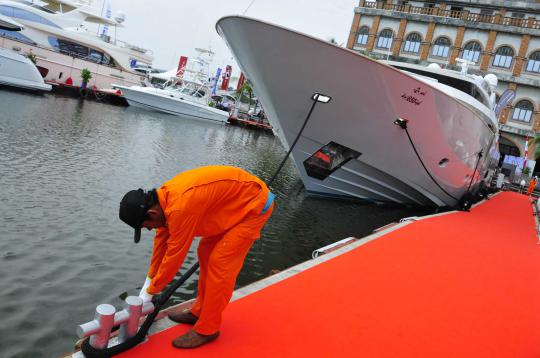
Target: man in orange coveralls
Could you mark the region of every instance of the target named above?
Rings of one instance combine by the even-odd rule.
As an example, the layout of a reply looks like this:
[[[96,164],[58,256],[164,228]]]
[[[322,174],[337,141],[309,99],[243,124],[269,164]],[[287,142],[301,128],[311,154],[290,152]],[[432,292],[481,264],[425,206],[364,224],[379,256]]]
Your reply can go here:
[[[272,213],[274,196],[260,179],[238,168],[225,166],[209,166],[186,171],[165,182],[159,189],[146,192],[141,189],[130,191],[121,200],[119,213],[120,219],[135,229],[134,242],[140,241],[141,228],[156,229],[152,257],[147,279],[139,296],[145,301],[150,301],[153,295],[160,293],[175,276],[182,264],[194,237],[202,237],[197,251],[200,267],[197,297],[191,310],[169,313],[169,318],[176,322],[194,324],[193,329],[172,341],[176,348],[194,348],[218,338],[222,314],[232,295],[236,279],[241,269],[245,257],[254,241],[260,237],[260,231]]]

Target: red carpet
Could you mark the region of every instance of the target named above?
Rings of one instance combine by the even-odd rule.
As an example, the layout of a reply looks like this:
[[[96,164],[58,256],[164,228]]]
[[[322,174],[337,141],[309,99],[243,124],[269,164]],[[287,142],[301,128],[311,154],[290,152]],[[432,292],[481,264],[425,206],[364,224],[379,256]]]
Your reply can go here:
[[[215,342],[193,350],[178,350],[171,347],[171,340],[187,331],[188,326],[180,325],[151,337],[149,341],[120,356],[125,357],[413,357],[511,357],[515,358],[540,357],[540,247],[537,243],[535,224],[531,205],[527,197],[516,193],[504,192],[467,213],[454,213],[414,223],[306,271],[230,304],[225,313],[221,336]]]

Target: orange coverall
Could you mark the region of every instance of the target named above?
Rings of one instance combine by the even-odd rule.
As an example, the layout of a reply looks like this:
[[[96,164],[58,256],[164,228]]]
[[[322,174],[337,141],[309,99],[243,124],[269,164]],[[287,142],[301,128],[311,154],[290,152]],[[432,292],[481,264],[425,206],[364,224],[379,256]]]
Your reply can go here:
[[[191,312],[199,318],[193,329],[198,333],[208,335],[218,331],[221,323],[221,316],[232,295],[236,279],[242,267],[246,255],[254,241],[260,237],[260,231],[272,213],[273,203],[263,215],[261,213],[268,199],[269,191],[266,185],[258,178],[238,168],[223,166],[207,166],[181,173],[162,185],[157,191],[159,202],[166,218],[166,227],[157,229],[148,276],[153,280],[147,290],[148,294],[157,294],[174,278],[185,258],[194,237],[198,236],[202,237],[198,249],[200,267],[197,298]]]
[[[531,195],[534,190],[536,186],[536,182],[535,179],[531,179],[531,181],[529,183],[528,191],[528,195]]]

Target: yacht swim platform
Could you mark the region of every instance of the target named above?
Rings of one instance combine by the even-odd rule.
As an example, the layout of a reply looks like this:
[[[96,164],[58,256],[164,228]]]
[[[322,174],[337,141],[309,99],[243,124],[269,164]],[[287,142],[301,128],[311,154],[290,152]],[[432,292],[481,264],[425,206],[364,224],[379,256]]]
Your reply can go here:
[[[236,291],[233,300],[224,314],[221,335],[216,341],[193,350],[180,351],[172,347],[171,341],[188,330],[190,326],[163,319],[154,324],[154,334],[145,342],[117,357],[214,357],[218,356],[251,357],[299,356],[430,357],[540,357],[540,249],[531,201],[527,196],[513,192],[500,192],[466,212],[450,212],[424,217],[414,217],[378,231],[367,237],[279,273]]]

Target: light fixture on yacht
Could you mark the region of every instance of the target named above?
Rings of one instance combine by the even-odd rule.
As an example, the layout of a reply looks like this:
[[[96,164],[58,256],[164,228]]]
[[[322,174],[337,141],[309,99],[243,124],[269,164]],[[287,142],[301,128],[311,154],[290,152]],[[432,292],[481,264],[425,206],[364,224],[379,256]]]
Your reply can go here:
[[[329,96],[320,93],[316,93],[312,95],[312,100],[323,103],[327,103],[331,101],[332,98]]]

